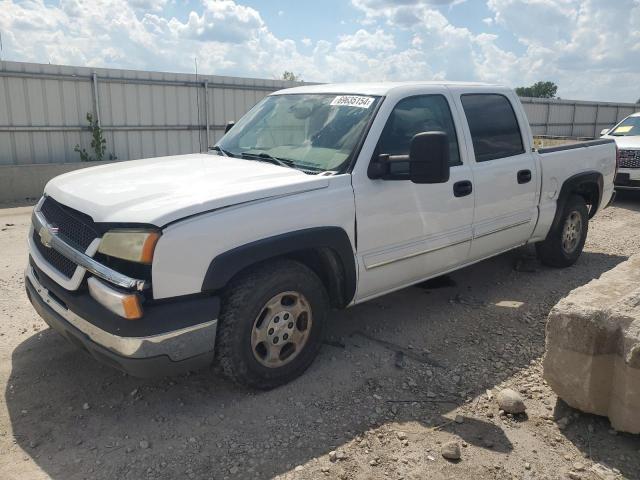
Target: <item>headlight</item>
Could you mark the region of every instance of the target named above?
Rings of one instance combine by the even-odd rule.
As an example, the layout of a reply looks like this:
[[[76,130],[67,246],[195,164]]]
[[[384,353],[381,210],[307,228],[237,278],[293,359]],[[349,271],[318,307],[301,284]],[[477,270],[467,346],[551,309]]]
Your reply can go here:
[[[106,255],[122,259],[145,264],[151,264],[153,259],[154,250],[157,242],[160,236],[160,232],[156,231],[148,230],[122,229],[124,230],[113,230],[105,233],[101,240],[98,251]]]

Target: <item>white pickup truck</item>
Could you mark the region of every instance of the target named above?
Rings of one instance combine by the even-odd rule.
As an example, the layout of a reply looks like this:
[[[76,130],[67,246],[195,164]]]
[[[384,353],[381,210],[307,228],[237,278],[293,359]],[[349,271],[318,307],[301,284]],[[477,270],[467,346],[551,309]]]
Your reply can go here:
[[[280,91],[266,97],[232,127],[209,153],[122,162],[68,173],[50,181],[33,214],[26,282],[27,293],[36,310],[53,327],[94,357],[137,376],[169,374],[211,364],[215,356],[227,377],[253,388],[271,388],[297,377],[309,366],[320,348],[329,309],[348,307],[474,263],[528,243],[535,243],[541,262],[554,267],[567,267],[577,260],[585,242],[589,219],[612,200],[616,167],[615,141],[607,139],[535,151],[527,119],[517,96],[507,87],[470,83],[415,82],[306,86]]]
[[[640,190],[640,112],[636,112],[622,120],[619,124],[609,129],[604,129],[601,133],[605,139],[615,139],[618,149],[618,165],[619,169],[614,182],[616,189],[625,190]]]

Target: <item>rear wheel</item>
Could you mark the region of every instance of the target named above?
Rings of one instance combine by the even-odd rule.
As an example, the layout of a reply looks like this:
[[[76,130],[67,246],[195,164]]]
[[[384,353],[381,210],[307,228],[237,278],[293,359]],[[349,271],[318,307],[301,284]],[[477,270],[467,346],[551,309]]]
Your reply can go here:
[[[312,362],[321,346],[325,320],[329,304],[326,292],[320,280],[314,272],[300,263],[285,259],[264,264],[241,275],[229,285],[223,297],[216,347],[219,362],[224,374],[239,384],[260,389],[269,389],[288,382],[300,375]]]
[[[555,267],[567,267],[574,264],[577,260],[582,252],[587,237],[589,216],[587,207],[583,198],[574,194],[568,200],[564,208],[560,222],[550,231],[546,239],[542,242],[536,244],[537,253],[538,257],[543,264]]]

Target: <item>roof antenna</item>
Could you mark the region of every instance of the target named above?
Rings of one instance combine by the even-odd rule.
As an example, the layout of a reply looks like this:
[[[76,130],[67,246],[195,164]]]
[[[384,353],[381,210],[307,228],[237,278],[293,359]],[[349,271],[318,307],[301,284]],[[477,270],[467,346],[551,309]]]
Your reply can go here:
[[[202,134],[200,126],[200,111],[199,90],[200,86],[198,82],[198,70],[197,57],[198,56],[194,57],[195,67],[196,86],[197,90],[196,89],[197,112],[197,126],[198,132],[199,152],[202,153]]]

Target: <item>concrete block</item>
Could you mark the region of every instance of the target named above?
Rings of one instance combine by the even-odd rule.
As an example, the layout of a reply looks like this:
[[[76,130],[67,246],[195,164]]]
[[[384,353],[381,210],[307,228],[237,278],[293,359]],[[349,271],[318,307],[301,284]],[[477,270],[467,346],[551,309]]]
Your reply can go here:
[[[590,283],[574,290],[554,307],[549,315],[546,330],[546,351],[544,361],[544,377],[556,394],[571,406],[586,412],[609,417],[612,425],[616,430],[640,434],[640,255],[635,255]]]

